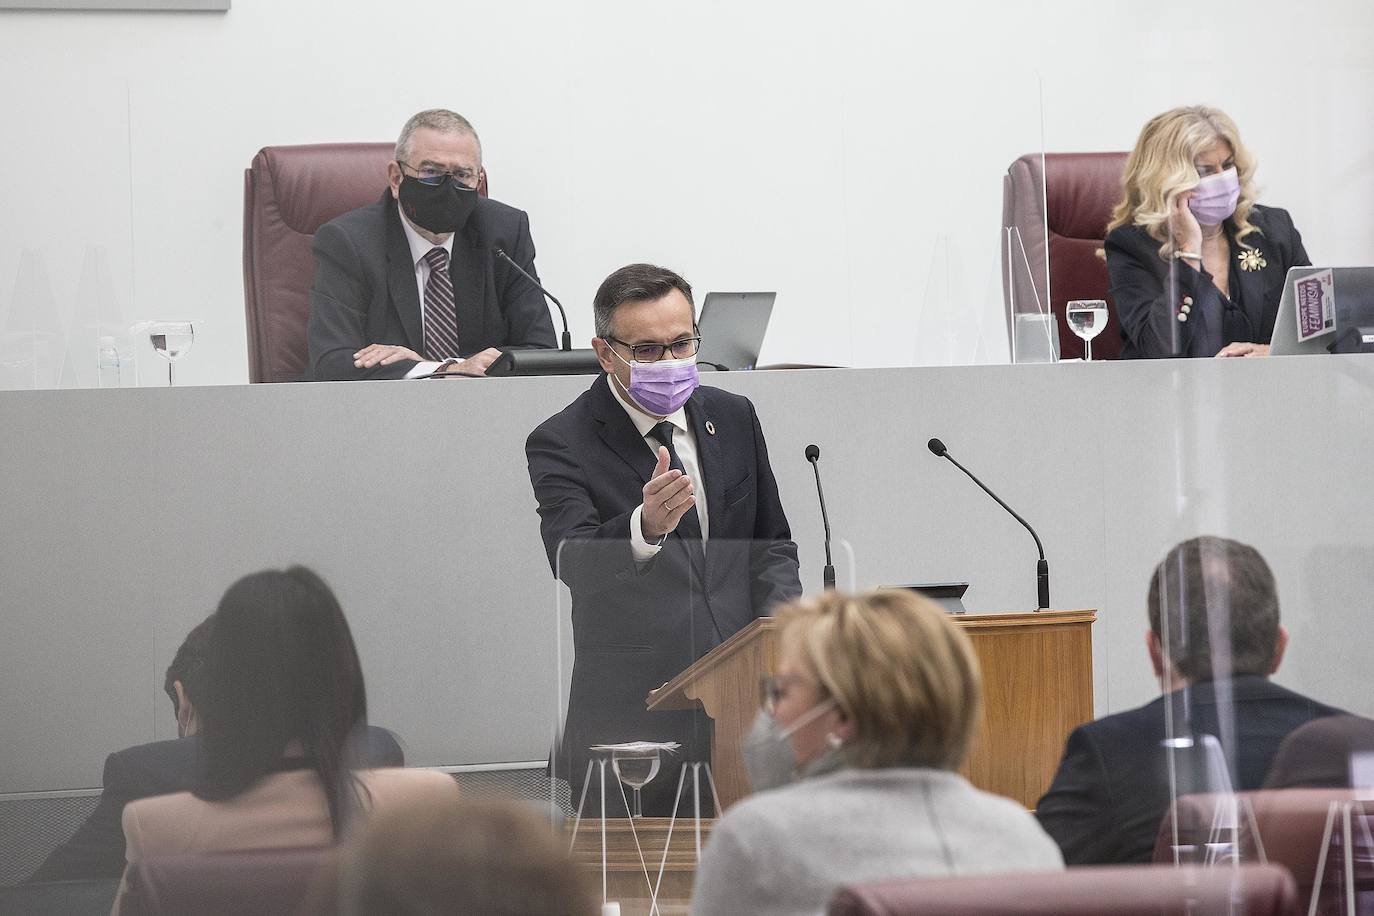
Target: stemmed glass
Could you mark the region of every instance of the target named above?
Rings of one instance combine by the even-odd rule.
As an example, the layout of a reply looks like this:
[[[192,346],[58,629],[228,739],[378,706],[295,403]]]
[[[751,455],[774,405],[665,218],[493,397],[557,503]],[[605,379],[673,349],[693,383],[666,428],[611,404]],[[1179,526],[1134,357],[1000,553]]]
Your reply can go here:
[[[1066,308],[1067,322],[1071,330],[1085,342],[1084,361],[1091,361],[1091,341],[1104,330],[1108,320],[1107,303],[1102,300],[1074,300],[1068,302]]]
[[[169,387],[174,385],[174,363],[189,352],[194,342],[194,329],[191,321],[154,321],[146,323],[145,329],[154,350],[157,354],[168,362],[168,381]]]
[[[632,789],[633,797],[631,816],[636,819],[642,817],[641,789],[658,774],[661,764],[659,747],[634,747],[613,749],[612,756],[612,768],[620,782]]]

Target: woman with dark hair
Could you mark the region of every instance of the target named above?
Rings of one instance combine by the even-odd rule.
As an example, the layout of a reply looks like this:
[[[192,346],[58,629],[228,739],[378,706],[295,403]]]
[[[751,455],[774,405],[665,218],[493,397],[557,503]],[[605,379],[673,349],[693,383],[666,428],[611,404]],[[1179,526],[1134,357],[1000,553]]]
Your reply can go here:
[[[198,713],[202,746],[202,776],[195,791],[140,800],[127,805],[122,816],[129,865],[147,857],[217,851],[328,845],[339,838],[352,817],[408,800],[456,798],[457,786],[445,773],[400,769],[354,770],[350,763],[353,736],[362,740],[366,727],[366,698],[363,675],[349,626],[332,591],[315,573],[301,566],[282,571],[270,570],[243,577],[226,591],[212,620],[204,672],[205,696]]]

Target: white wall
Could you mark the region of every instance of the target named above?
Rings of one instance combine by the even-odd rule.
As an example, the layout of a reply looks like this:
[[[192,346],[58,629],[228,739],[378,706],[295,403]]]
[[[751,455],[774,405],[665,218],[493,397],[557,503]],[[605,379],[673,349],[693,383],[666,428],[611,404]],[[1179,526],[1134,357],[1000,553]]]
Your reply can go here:
[[[1374,8],[1365,0],[1295,3],[1261,0],[1207,14],[1184,2],[911,3],[727,2],[666,3],[515,0],[492,4],[359,3],[319,0],[238,0],[227,14],[0,12],[0,202],[0,349],[27,339],[30,314],[55,342],[37,384],[92,384],[94,329],[149,317],[195,317],[204,322],[180,376],[187,383],[235,383],[247,378],[241,275],[242,170],[262,145],[391,138],[414,109],[446,105],[469,115],[482,135],[496,197],[530,211],[543,279],[570,306],[575,338],[590,337],[590,297],[603,275],[628,260],[652,259],[679,269],[700,289],[776,289],[782,294],[763,359],[869,366],[1004,361],[1006,352],[997,250],[1002,174],[1011,159],[1040,145],[1052,150],[1126,149],[1147,117],[1176,104],[1204,101],[1227,108],[1260,158],[1265,201],[1290,208],[1317,262],[1374,263]],[[0,352],[0,386],[34,383],[5,376],[7,352]],[[72,348],[67,376],[58,378],[64,346]]]

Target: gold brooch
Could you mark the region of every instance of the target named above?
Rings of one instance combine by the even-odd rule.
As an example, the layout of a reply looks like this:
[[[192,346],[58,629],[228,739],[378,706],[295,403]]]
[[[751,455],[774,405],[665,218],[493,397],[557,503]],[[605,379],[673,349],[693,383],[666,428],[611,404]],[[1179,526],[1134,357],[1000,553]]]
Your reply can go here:
[[[1238,254],[1238,259],[1242,270],[1249,271],[1257,271],[1267,266],[1267,262],[1264,258],[1261,252],[1257,249],[1246,249]]]

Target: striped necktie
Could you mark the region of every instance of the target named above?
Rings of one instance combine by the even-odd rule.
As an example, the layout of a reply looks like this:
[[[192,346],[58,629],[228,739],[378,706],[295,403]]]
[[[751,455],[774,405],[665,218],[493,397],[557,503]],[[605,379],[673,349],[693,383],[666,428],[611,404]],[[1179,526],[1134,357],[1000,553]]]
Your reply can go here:
[[[436,246],[424,255],[424,260],[429,266],[430,270],[424,293],[423,337],[424,355],[431,360],[443,360],[460,356],[458,340],[454,289],[448,268],[449,260],[448,252],[442,247]]]

